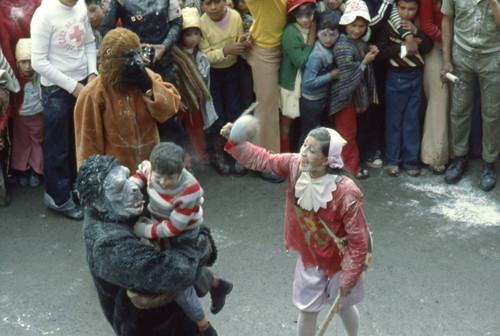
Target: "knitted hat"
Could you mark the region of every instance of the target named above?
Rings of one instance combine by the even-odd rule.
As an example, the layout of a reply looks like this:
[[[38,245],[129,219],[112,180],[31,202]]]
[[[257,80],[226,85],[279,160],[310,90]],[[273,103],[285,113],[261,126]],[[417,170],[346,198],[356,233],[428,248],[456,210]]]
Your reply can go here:
[[[340,25],[346,25],[350,24],[355,21],[358,16],[365,19],[370,23],[371,19],[368,8],[365,2],[361,0],[351,0],[346,3],[344,12],[340,20]]]
[[[18,62],[24,60],[31,60],[31,39],[29,38],[21,38],[17,43],[16,47],[15,52],[16,61]]]
[[[182,8],[183,24],[182,29],[192,28],[193,27],[200,28],[200,16],[198,10],[198,9],[191,7],[187,7],[183,9]]]
[[[316,0],[288,0],[287,5],[287,14],[289,14],[295,9],[301,5],[305,3],[311,3],[315,5],[316,4]]]
[[[115,157],[107,155],[93,155],[84,161],[78,172],[77,178],[75,184],[75,189],[82,205],[93,207],[95,204],[102,203],[104,199],[104,187],[103,189],[104,182],[107,176],[112,169],[120,165],[119,161]]]

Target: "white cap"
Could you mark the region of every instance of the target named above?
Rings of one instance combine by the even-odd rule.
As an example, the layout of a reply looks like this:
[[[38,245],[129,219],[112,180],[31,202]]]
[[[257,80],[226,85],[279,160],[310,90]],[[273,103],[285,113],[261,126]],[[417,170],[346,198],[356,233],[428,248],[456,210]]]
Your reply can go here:
[[[361,0],[351,0],[346,3],[345,8],[339,23],[341,25],[346,25],[350,24],[355,21],[357,17],[361,17],[365,19],[370,23],[371,19],[368,8],[365,2]]]

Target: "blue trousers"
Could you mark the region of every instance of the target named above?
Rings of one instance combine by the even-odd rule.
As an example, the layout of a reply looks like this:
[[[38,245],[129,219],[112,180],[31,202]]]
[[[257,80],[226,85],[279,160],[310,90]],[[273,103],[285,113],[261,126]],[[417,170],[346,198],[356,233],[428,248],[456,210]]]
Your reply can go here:
[[[386,81],[386,159],[392,164],[402,164],[404,169],[417,169],[419,165],[418,157],[420,144],[419,113],[421,102],[423,98],[422,92],[423,88],[422,79],[423,75],[421,69],[410,72],[398,72],[388,68]]]
[[[75,146],[74,123],[74,114],[73,114],[76,98],[65,90],[57,86],[52,86],[48,87],[42,86],[42,97],[44,124],[44,141],[43,145],[44,165],[43,169],[45,190],[48,195],[52,197],[56,205],[62,205],[70,199],[73,184],[76,178],[76,163]]]
[[[234,122],[240,115],[242,111],[240,101],[240,94],[239,71],[237,63],[235,63],[232,67],[220,69],[212,68],[210,72],[210,90],[213,100],[214,105],[218,118],[207,130],[207,134],[219,133],[220,129],[228,122]]]

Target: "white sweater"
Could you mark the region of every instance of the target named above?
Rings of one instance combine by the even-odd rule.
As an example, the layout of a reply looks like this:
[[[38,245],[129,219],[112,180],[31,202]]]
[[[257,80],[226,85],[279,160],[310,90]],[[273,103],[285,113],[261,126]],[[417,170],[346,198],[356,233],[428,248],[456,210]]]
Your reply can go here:
[[[78,82],[92,73],[97,74],[96,57],[96,49],[93,32],[88,19],[87,9],[83,0],[79,0],[76,5],[72,7],[64,5],[58,0],[44,0],[34,13],[31,23],[32,55],[32,65],[35,71],[41,75],[41,84],[45,86],[57,85],[69,92],[73,92]]]

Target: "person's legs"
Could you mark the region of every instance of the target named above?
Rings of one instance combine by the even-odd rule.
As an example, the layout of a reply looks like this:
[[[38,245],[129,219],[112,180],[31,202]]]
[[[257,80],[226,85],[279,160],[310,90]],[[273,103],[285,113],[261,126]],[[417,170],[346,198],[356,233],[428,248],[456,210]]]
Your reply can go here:
[[[474,96],[475,76],[474,69],[469,66],[475,62],[472,55],[464,51],[459,46],[454,46],[453,51],[454,73],[460,80],[459,82],[454,84],[452,90],[452,103],[450,113],[453,149],[456,156],[464,156],[468,154],[469,150],[469,138],[471,126],[471,121],[470,117],[474,100]]]
[[[201,302],[196,294],[194,286],[190,286],[183,291],[181,291],[176,299],[177,304],[181,307],[191,321],[196,322],[203,321],[205,318],[205,313],[203,312],[203,308]]]
[[[207,144],[211,163],[219,175],[226,176],[231,174],[231,166],[226,159],[223,148],[225,143],[224,139],[219,134],[220,130],[228,120],[226,118],[224,102],[224,96],[225,76],[223,70],[217,69],[211,69],[210,75],[211,77],[211,83],[210,90],[214,105],[218,118],[206,131],[207,137]]]
[[[419,114],[422,98],[422,71],[406,74],[410,91],[408,96],[403,118],[402,129],[402,161],[404,167],[410,175],[414,176],[419,174],[419,161],[418,159],[420,138]]]
[[[312,336],[316,335],[316,330],[317,320],[319,312],[310,312],[300,311],[299,314],[297,326],[297,336]]]
[[[310,131],[315,128],[321,125],[324,118],[325,111],[327,103],[327,96],[318,100],[310,100],[303,97],[300,98],[301,122],[301,136],[299,140],[299,144],[302,144],[305,138]]]
[[[30,168],[29,163],[31,152],[31,141],[30,130],[28,125],[26,121],[26,117],[21,116],[13,117],[12,124],[12,145],[11,168],[16,170],[20,172],[27,172]]]
[[[67,202],[71,199],[71,181],[75,179],[70,173],[75,170],[76,161],[74,159],[74,134],[71,133],[73,121],[73,111],[76,100],[72,95],[61,88],[56,86],[42,87],[42,92],[44,112],[44,161],[45,191],[53,200],[55,205],[59,206]]]
[[[454,184],[459,182],[467,168],[468,163],[469,143],[469,139],[471,127],[471,114],[474,101],[474,88],[476,80],[475,65],[477,61],[476,56],[463,50],[459,46],[454,45],[452,50],[454,67],[454,73],[461,81],[452,85],[452,101],[450,113],[453,153],[454,151],[455,157],[445,172],[445,182],[449,184]]]
[[[445,167],[449,160],[450,156],[449,129],[449,93],[448,84],[443,84],[440,78],[440,72],[442,68],[442,44],[434,41],[434,46],[430,53],[425,56],[425,61],[423,83],[425,94],[427,98],[427,105],[424,124],[422,132],[421,151],[421,159],[423,163],[428,164],[430,169],[437,174],[444,173]]]
[[[247,52],[247,60],[252,68],[252,74],[256,96],[256,99],[259,104],[254,114],[259,120],[261,126],[260,131],[255,140],[255,144],[270,150],[276,153],[280,153],[279,103],[279,92],[278,77],[281,58],[281,47],[269,48],[264,48],[254,44]]]
[[[403,140],[403,117],[405,112],[407,100],[409,92],[405,86],[405,79],[403,79],[402,74],[391,70],[387,70],[386,89],[386,142],[386,157],[388,162],[393,165],[399,165],[402,161],[401,148]]]
[[[341,318],[345,328],[348,336],[357,336],[359,331],[359,313],[355,305],[349,307],[343,308],[339,311],[339,315]]]
[[[489,191],[493,189],[496,183],[496,170],[495,163],[500,153],[500,90],[498,89],[500,85],[500,66],[498,62],[500,58],[500,52],[492,55],[484,55],[481,70],[478,68],[479,76],[479,80],[481,91],[481,113],[483,125],[482,157],[483,161],[483,167],[479,183],[479,187],[485,191]]]
[[[234,122],[241,114],[242,110],[240,97],[239,76],[238,68],[237,64],[236,64],[226,69],[224,69],[223,78],[222,94],[224,109],[224,113],[225,117],[228,122]]]
[[[335,114],[335,126],[337,131],[347,142],[344,146],[341,153],[342,159],[346,168],[352,175],[356,176],[362,169],[359,165],[359,152],[356,141],[357,121],[354,101],[351,99],[349,105]]]

